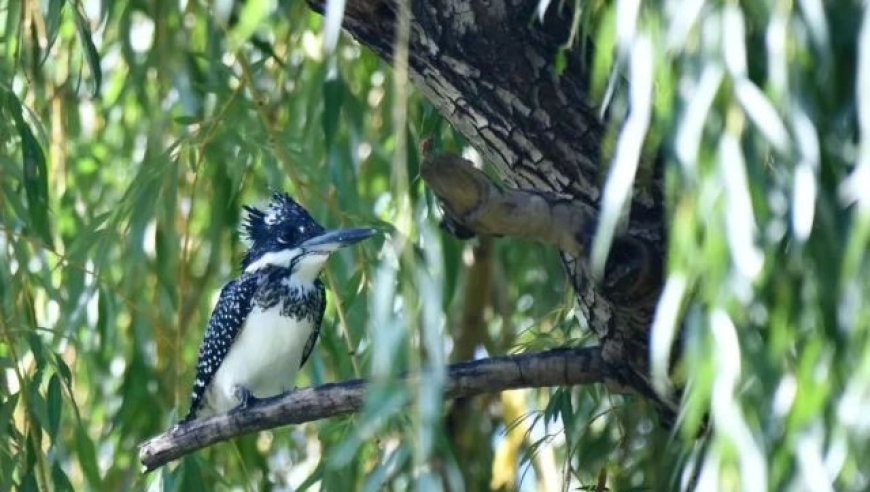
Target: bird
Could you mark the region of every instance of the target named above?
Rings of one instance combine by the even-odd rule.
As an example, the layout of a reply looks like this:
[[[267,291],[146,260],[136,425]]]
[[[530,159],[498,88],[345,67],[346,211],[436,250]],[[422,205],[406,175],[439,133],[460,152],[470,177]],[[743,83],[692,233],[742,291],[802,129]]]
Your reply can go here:
[[[327,230],[315,221],[306,210],[283,191],[273,191],[269,205],[262,209],[247,205],[243,231],[250,243],[241,261],[241,273],[223,286],[210,317],[199,350],[189,412],[181,423],[240,408],[246,408],[262,399],[279,395],[293,389],[295,376],[310,356],[320,332],[326,305],[325,288],[319,276],[330,254],[341,248],[355,244],[374,235],[377,230],[369,228]]]

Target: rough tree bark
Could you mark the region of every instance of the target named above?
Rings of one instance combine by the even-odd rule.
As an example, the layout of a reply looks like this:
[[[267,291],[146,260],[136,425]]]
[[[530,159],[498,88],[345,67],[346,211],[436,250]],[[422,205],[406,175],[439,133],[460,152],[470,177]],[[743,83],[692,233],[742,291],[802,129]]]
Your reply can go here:
[[[648,331],[661,286],[665,246],[661,170],[657,161],[647,172],[648,178],[635,182],[633,202],[627,225],[613,244],[603,278],[597,281],[591,276],[587,253],[595,230],[598,205],[606,168],[601,149],[606,130],[588,90],[590,51],[568,50],[565,71],[557,73],[553,60],[570,35],[572,12],[559,10],[558,2],[553,2],[542,25],[536,18],[537,0],[420,0],[411,2],[411,34],[409,42],[409,74],[411,82],[448,121],[464,135],[509,186],[550,194],[570,203],[583,217],[581,228],[571,231],[581,248],[560,253],[589,326],[599,336],[603,358],[618,379],[610,383],[636,391],[660,403],[648,381]],[[392,61],[398,8],[392,0],[349,0],[346,5],[343,29],[387,61]],[[324,0],[308,0],[314,11],[323,12]],[[671,407],[665,403],[663,417],[673,417]],[[463,227],[468,217],[454,217]]]

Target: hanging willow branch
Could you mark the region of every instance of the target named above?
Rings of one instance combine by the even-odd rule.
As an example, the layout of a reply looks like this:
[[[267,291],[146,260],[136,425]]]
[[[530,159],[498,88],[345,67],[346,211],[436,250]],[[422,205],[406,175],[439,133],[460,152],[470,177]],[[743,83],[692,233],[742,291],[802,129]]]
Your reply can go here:
[[[369,383],[358,379],[350,381],[297,390],[248,408],[180,425],[141,444],[139,456],[146,473],[201,448],[242,435],[283,426],[351,414],[361,409]],[[544,352],[497,357],[450,365],[444,395],[446,399],[462,398],[487,393],[495,393],[510,389],[577,385],[603,382],[609,378],[597,347],[557,349]],[[410,375],[402,378],[408,386],[419,385],[425,375]]]

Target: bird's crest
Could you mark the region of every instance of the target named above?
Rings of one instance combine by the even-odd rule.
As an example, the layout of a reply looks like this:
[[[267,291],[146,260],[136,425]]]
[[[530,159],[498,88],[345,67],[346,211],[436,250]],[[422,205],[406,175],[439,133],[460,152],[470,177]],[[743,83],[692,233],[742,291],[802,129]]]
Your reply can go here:
[[[243,207],[247,214],[243,227],[243,231],[248,239],[253,243],[268,237],[270,232],[270,228],[280,221],[281,217],[290,215],[289,209],[294,207],[301,208],[290,196],[285,193],[278,191],[274,191],[272,195],[272,201],[263,209],[250,205],[246,205]],[[303,208],[301,212],[308,214]]]
[[[307,239],[322,234],[325,230],[311,216],[307,211],[286,193],[281,191],[273,191],[271,202],[263,209],[248,205],[243,207],[247,213],[243,226],[243,232],[251,243],[243,261],[243,265],[247,265],[261,255],[267,252],[296,247]]]

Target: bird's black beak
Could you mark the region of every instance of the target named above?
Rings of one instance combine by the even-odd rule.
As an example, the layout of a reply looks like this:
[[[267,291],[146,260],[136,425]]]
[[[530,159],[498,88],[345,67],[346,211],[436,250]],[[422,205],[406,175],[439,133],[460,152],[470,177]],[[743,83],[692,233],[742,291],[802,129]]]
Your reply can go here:
[[[300,245],[302,249],[309,252],[330,253],[340,248],[352,245],[370,237],[377,232],[375,229],[367,228],[355,228],[353,229],[343,229],[328,231],[320,235],[307,240]]]

